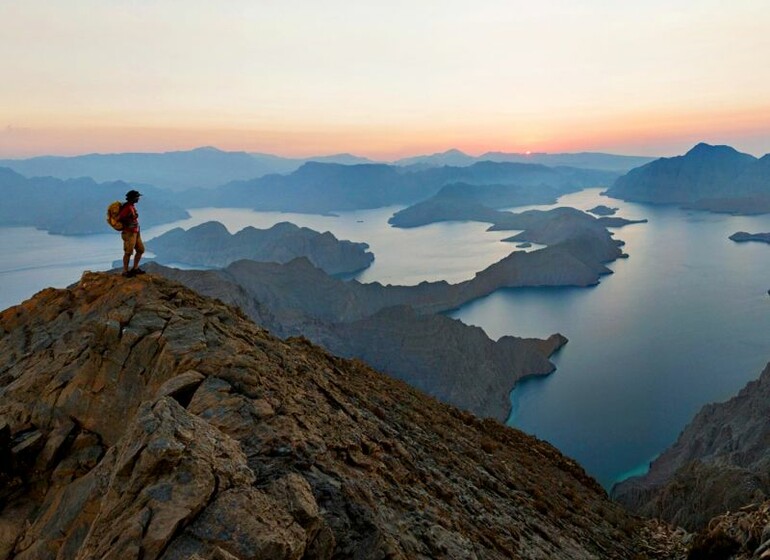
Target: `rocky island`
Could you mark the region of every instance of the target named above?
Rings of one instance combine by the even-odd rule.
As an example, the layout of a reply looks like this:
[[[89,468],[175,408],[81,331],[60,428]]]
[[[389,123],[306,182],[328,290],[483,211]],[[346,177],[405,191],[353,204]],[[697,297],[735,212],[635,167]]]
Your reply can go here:
[[[300,338],[281,341],[231,307],[154,275],[126,280],[117,275],[85,274],[78,284],[66,290],[47,289],[25,303],[0,313],[0,557],[17,560],[72,559],[216,560],[242,558],[327,560],[333,558],[486,558],[645,560],[683,557],[682,533],[630,517],[576,464],[545,442],[441,403],[358,362],[338,358]]]
[[[339,240],[329,232],[321,233],[286,222],[281,222],[265,230],[247,227],[231,235],[224,225],[218,222],[207,222],[187,230],[176,228],[149,241],[146,246],[156,254],[155,261],[159,263],[183,263],[194,266],[215,267],[225,267],[236,260],[247,259],[256,261],[285,263],[295,258],[304,256],[315,266],[332,275],[350,273],[369,267],[375,256],[368,250],[368,244]]]
[[[433,196],[397,212],[389,219],[389,223],[395,227],[408,228],[444,221],[474,221],[494,223],[498,220],[500,215],[497,209],[509,207],[536,204],[554,204],[560,195],[578,190],[565,185],[558,187],[543,185],[474,185],[463,183],[456,183],[445,186]]]
[[[503,201],[510,202],[517,196],[520,204],[546,204],[555,202],[558,195],[554,190],[540,187],[534,190],[496,186],[487,186],[451,185],[442,189],[436,196],[396,212],[388,221],[393,227],[406,228],[417,227],[443,221],[475,221],[492,224],[489,231],[530,228],[533,222],[531,217],[544,215],[540,209],[518,213],[496,209],[489,205]],[[575,209],[563,207],[551,210],[555,216],[564,216],[574,213],[583,214],[603,227],[619,227],[636,223],[644,223],[648,220],[629,220],[618,217],[602,217],[597,219]],[[514,204],[502,204],[498,207],[509,206]],[[540,221],[538,216],[534,221]]]
[[[586,211],[598,216],[611,216],[615,214],[619,209],[615,207],[610,207],[603,205],[598,205]]]
[[[757,241],[759,242],[770,243],[770,232],[766,233],[759,233],[753,234],[746,232],[736,232],[728,238],[737,242]]]

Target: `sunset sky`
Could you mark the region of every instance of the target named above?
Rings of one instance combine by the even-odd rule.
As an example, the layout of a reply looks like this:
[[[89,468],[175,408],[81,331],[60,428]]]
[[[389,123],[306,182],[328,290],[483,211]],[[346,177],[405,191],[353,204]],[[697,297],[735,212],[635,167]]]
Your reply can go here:
[[[770,151],[770,4],[765,0],[570,1],[464,0],[227,0],[0,0],[0,157],[127,151],[162,151],[210,145],[225,149],[303,156],[348,152],[380,159],[459,148],[475,155],[487,151],[594,151],[654,155],[680,154],[698,141],[726,143],[758,156]]]

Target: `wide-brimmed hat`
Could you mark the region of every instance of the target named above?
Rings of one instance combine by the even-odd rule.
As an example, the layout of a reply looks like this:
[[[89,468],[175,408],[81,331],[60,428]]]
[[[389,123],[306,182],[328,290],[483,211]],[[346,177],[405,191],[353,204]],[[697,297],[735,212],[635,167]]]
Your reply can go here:
[[[141,193],[136,190],[131,190],[127,192],[125,197],[127,201],[137,201],[142,195]]]

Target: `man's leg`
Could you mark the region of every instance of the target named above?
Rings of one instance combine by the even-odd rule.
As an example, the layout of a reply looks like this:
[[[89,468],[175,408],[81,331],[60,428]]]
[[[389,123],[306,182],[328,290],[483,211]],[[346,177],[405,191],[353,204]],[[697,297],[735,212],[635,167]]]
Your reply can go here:
[[[144,246],[141,237],[140,233],[136,233],[135,249],[133,270],[135,271],[138,269],[141,258],[144,252]]]
[[[122,232],[121,235],[123,242],[124,255],[123,258],[123,274],[127,276],[130,275],[129,269],[129,265],[132,253],[134,252],[136,242],[137,234],[129,232]]]
[[[129,271],[129,265],[132,252],[133,254],[134,246],[133,237],[131,233],[127,232],[121,232],[121,236],[123,243],[123,248],[124,252],[123,259],[123,272],[126,273]]]

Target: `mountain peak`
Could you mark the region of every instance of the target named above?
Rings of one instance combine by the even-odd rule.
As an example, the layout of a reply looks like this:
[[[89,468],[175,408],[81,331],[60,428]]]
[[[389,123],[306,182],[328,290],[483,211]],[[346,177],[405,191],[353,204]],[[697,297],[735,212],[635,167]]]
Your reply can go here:
[[[709,156],[717,154],[741,154],[731,146],[723,145],[713,145],[703,142],[699,142],[684,155],[688,157],[696,156],[700,157],[705,156]]]

